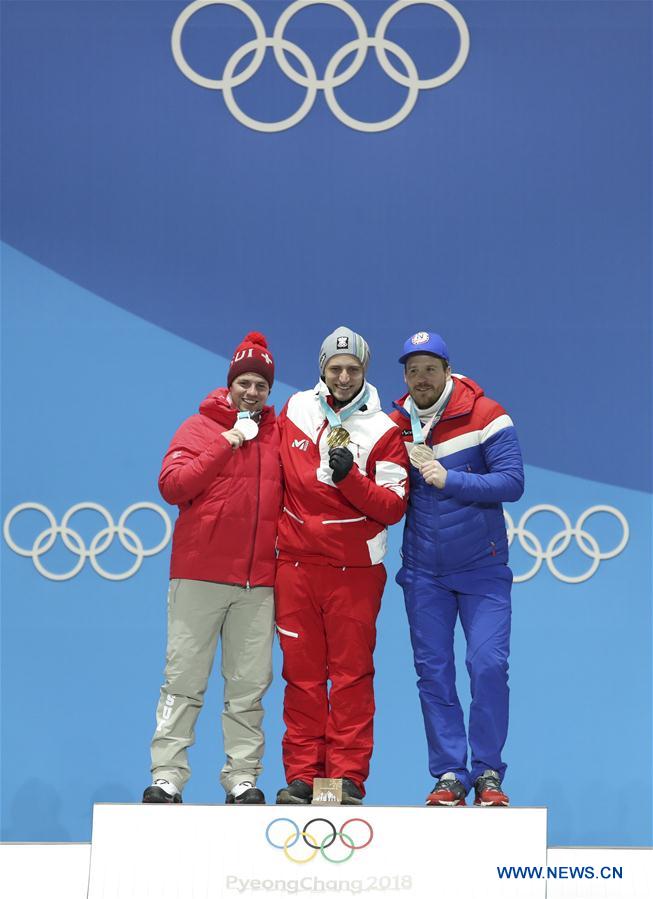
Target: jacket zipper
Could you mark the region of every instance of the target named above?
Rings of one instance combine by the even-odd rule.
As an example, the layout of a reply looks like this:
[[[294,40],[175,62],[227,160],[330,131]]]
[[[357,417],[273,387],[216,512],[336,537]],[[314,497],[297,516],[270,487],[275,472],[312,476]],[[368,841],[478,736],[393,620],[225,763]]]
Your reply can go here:
[[[328,425],[328,421],[326,419],[322,425],[317,434],[316,441],[316,445],[318,452],[318,456],[320,456],[320,441],[322,436]]]
[[[256,510],[254,522],[254,527],[252,541],[252,546],[248,569],[248,576],[246,584],[246,590],[251,589],[250,585],[251,571],[254,556],[256,535],[257,535],[260,500],[261,480],[261,461],[260,446],[258,441],[252,441],[256,448],[258,464],[257,469],[257,483],[258,487],[257,492]]]
[[[362,517],[346,519],[334,520],[323,520],[321,523],[324,525],[335,524],[339,524],[354,523],[367,520],[367,516],[362,516]]]

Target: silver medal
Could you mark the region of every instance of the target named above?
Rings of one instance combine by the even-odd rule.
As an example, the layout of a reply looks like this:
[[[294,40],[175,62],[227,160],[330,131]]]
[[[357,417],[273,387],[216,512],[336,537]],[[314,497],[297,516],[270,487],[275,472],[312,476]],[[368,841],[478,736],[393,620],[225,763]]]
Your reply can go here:
[[[241,433],[246,441],[252,440],[257,436],[259,429],[258,425],[252,418],[244,418],[236,420],[235,428]]]

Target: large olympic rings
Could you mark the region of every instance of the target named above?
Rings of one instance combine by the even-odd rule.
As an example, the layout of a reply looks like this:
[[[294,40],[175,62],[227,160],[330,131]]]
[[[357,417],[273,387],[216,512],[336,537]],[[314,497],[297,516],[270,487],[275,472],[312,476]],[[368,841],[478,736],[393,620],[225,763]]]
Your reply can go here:
[[[127,579],[138,571],[144,558],[157,554],[168,544],[172,531],[171,521],[166,511],[156,504],[149,502],[134,503],[124,510],[116,525],[109,511],[99,503],[83,502],[73,505],[64,515],[59,526],[50,509],[39,503],[24,502],[14,507],[6,516],[3,527],[3,536],[10,548],[20,556],[31,557],[36,570],[49,580],[58,581],[69,580],[79,573],[87,558],[96,572],[107,580],[120,581]],[[133,513],[144,509],[156,512],[164,522],[165,532],[161,541],[153,547],[146,549],[138,535],[126,525],[128,519]],[[31,510],[42,513],[47,519],[49,526],[40,532],[30,548],[19,547],[12,537],[10,529],[13,520],[20,512]],[[124,572],[117,574],[111,573],[101,566],[97,558],[109,548],[116,534],[123,548],[136,557],[134,563]],[[42,564],[41,557],[51,549],[59,535],[67,549],[79,557],[70,571],[60,574],[52,573]],[[95,511],[104,517],[106,524],[92,539],[88,550],[80,533],[70,527],[72,516],[83,510]]]
[[[516,527],[509,513],[504,511],[509,546],[517,535],[522,549],[536,560],[526,573],[513,578],[516,583],[523,582],[535,576],[545,560],[551,573],[557,578],[565,583],[574,584],[584,582],[594,575],[601,561],[613,558],[623,551],[629,539],[629,528],[628,521],[620,510],[608,505],[596,505],[587,509],[581,514],[573,528],[569,516],[559,507],[548,504],[538,504],[524,512]],[[595,537],[583,528],[590,516],[598,513],[605,513],[613,515],[621,525],[622,535],[616,546],[607,552],[601,550]],[[573,537],[582,553],[592,560],[586,572],[577,576],[566,575],[559,570],[554,560],[568,548]],[[530,530],[525,529],[530,518],[541,512],[549,512],[558,516],[565,526],[550,539],[545,550],[537,536]]]
[[[331,821],[325,818],[317,817],[308,821],[301,830],[291,818],[274,818],[266,827],[265,836],[267,841],[274,849],[281,849],[288,860],[296,864],[305,864],[313,860],[319,852],[326,861],[336,864],[340,864],[349,860],[357,850],[363,849],[370,845],[374,835],[373,828],[369,822],[361,818],[351,818],[344,822],[339,831]],[[345,832],[345,828],[352,823],[360,823],[366,826],[370,834],[364,842],[357,845],[349,833]],[[270,835],[271,828],[280,822],[288,823],[292,829],[288,835],[283,839],[283,843],[275,842]],[[349,851],[341,858],[330,857],[325,850],[332,846],[337,837]],[[293,855],[289,850],[297,844],[301,837],[310,851],[305,857]],[[316,838],[310,830],[311,826],[322,823],[328,826],[331,832],[326,834],[322,839]]]
[[[387,130],[402,122],[414,107],[420,90],[429,90],[446,84],[458,74],[467,60],[470,44],[469,30],[461,13],[448,0],[396,0],[379,19],[373,38],[368,35],[364,21],[356,9],[345,0],[295,0],[279,16],[272,37],[267,37],[263,23],[254,9],[243,0],[194,0],[177,18],[171,34],[172,55],[180,71],[196,85],[212,90],[222,90],[226,106],[235,119],[247,127],[260,132],[277,132],[290,128],[302,121],[310,111],[319,90],[323,90],[330,110],[339,121],[353,129],[366,132],[377,132]],[[427,5],[443,10],[453,21],[459,34],[459,49],[455,59],[445,71],[434,77],[420,78],[413,60],[403,48],[386,38],[386,32],[393,18],[401,11],[415,5]],[[231,6],[244,14],[253,26],[255,38],[239,47],[226,62],[221,78],[209,78],[195,71],[187,61],[182,48],[182,37],[185,26],[196,12],[211,5]],[[251,118],[242,111],[235,101],[233,89],[251,78],[260,68],[268,47],[273,49],[276,62],[288,79],[306,89],[306,95],[299,109],[289,117],[275,122],[265,122]],[[357,120],[345,113],[335,97],[335,89],[352,79],[361,69],[367,57],[368,48],[373,48],[380,66],[390,79],[408,89],[406,100],[398,112],[384,120],[373,122]],[[285,38],[285,31],[294,14],[313,5],[334,6],[348,16],[356,32],[356,38],[338,49],[327,64],[323,79],[318,77],[313,63],[303,49]],[[252,51],[253,58],[240,74],[235,74],[239,62]],[[388,52],[398,58],[406,69],[406,74],[393,66],[388,57]],[[340,74],[336,74],[341,61],[353,53],[354,59]],[[288,61],[289,52],[303,68],[303,73],[298,72]]]

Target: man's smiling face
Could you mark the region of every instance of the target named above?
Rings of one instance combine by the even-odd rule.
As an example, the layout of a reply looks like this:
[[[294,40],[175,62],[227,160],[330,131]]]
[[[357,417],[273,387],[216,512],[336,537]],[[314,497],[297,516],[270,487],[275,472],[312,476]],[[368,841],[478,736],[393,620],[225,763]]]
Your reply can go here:
[[[441,396],[450,373],[450,368],[447,362],[441,358],[433,355],[416,353],[412,355],[405,362],[404,379],[411,397],[418,408],[427,408],[433,405]]]

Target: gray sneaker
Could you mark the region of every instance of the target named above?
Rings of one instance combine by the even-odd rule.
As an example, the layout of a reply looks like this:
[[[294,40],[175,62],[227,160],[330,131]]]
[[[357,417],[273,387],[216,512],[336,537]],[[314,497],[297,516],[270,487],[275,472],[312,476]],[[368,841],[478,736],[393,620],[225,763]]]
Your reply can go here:
[[[509,805],[509,797],[503,792],[500,778],[498,772],[492,769],[486,769],[482,775],[475,780],[475,797],[474,806],[488,807],[501,806],[505,807]]]
[[[342,796],[341,805],[363,805],[363,796],[362,792],[352,780],[348,778],[343,778],[342,783]]]
[[[464,786],[452,772],[447,772],[442,775],[436,783],[431,793],[427,796],[426,803],[427,806],[438,806],[453,807],[466,805],[465,797],[467,792]]]
[[[287,786],[278,791],[276,799],[276,804],[311,804],[313,792],[312,786],[299,779],[295,779]]]

